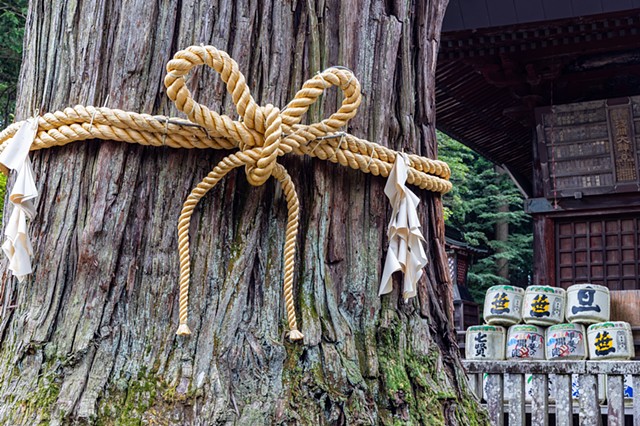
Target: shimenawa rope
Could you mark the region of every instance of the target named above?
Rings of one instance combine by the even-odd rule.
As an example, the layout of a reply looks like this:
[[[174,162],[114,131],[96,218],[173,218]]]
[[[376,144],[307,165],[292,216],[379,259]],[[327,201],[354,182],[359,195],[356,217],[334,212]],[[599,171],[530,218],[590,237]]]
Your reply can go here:
[[[225,53],[212,46],[192,46],[176,53],[167,65],[167,74],[164,81],[168,96],[189,120],[80,105],[38,117],[38,132],[30,150],[36,150],[91,139],[111,140],[148,145],[181,148],[240,149],[226,157],[194,188],[183,205],[178,224],[178,248],[180,261],[179,336],[192,333],[187,325],[190,271],[189,234],[190,219],[199,200],[230,171],[244,165],[248,181],[255,186],[263,184],[273,175],[282,185],[288,208],[284,253],[284,295],[291,340],[301,340],[303,336],[298,329],[293,298],[293,277],[299,205],[293,181],[277,158],[288,153],[316,157],[376,175],[388,176],[398,154],[390,149],[339,131],[354,116],[361,101],[360,83],[349,70],[341,67],[330,68],[306,81],[283,111],[270,104],[263,107],[257,105],[236,62]],[[234,121],[228,116],[219,114],[196,102],[186,86],[185,77],[193,67],[205,64],[216,70],[226,84],[241,120]],[[450,171],[445,162],[408,154],[409,170],[408,183],[440,194],[451,190]],[[302,117],[328,86],[340,87],[344,95],[341,107],[327,119],[308,125],[300,124]],[[0,153],[24,122],[12,124],[0,134]]]

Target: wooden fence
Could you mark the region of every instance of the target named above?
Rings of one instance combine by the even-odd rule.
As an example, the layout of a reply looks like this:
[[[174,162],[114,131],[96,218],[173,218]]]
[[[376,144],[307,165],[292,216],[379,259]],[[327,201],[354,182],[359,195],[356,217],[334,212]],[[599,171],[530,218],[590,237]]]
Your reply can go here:
[[[554,413],[557,426],[573,426],[573,414],[578,413],[580,425],[591,426],[600,426],[602,422],[602,414],[607,414],[608,425],[625,426],[625,408],[628,415],[633,417],[633,426],[640,426],[640,361],[478,361],[464,360],[463,364],[467,372],[471,388],[478,397],[486,402],[486,407],[493,425],[500,426],[504,424],[504,413],[508,413],[508,426],[525,425],[526,413],[531,412],[531,425],[544,426],[549,425],[549,414]],[[633,396],[625,401],[624,388],[624,379],[626,375],[633,390]],[[606,403],[598,388],[599,380],[606,388]],[[531,388],[526,392],[525,377],[531,374]],[[576,398],[575,386],[572,382],[572,375],[577,382],[578,394]],[[549,379],[554,383],[550,390]]]

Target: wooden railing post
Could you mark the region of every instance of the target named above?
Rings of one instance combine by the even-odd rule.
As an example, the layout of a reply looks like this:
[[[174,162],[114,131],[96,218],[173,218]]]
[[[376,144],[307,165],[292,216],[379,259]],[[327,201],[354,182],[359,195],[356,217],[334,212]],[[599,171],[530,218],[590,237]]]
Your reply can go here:
[[[604,374],[607,378],[608,400],[608,425],[625,426],[625,410],[633,414],[633,426],[640,426],[640,361],[567,361],[563,362],[547,361],[476,361],[470,360],[462,362],[470,377],[477,376],[477,379],[470,379],[470,383],[482,386],[482,373],[487,374],[487,382],[484,388],[486,404],[492,424],[502,426],[504,421],[504,391],[507,395],[509,426],[520,426],[525,424],[525,414],[530,409],[526,397],[524,374],[532,374],[531,424],[537,426],[545,426],[549,424],[549,414],[548,385],[549,375],[553,375],[555,403],[556,426],[573,426],[572,374],[578,375],[580,393],[578,398],[580,426],[602,426],[602,415],[598,390],[598,377]],[[624,390],[624,375],[630,375],[633,388],[633,407],[625,407]],[[482,399],[482,392],[478,391],[479,399]]]
[[[504,402],[503,383],[503,378],[502,374],[488,374],[487,383],[485,387],[486,393],[485,398],[487,402],[487,407],[489,414],[490,421],[493,426],[503,426],[503,406]]]
[[[633,402],[632,400],[633,408],[633,426],[640,426],[640,375],[635,375],[635,373],[632,377],[633,397]]]
[[[555,400],[556,414],[556,426],[573,426],[573,406],[572,383],[572,378],[571,374],[557,374],[554,379],[554,386],[556,401]]]
[[[607,376],[607,394],[608,408],[607,412],[608,424],[610,426],[624,426],[624,390],[623,386],[624,376],[611,374]]]
[[[525,404],[525,383],[523,374],[505,374],[506,391],[509,403],[509,426],[524,426],[526,417]]]
[[[548,390],[549,392],[548,384],[548,374],[532,374],[532,407],[531,411],[532,419],[532,424],[538,426],[548,426]]]
[[[600,405],[598,399],[597,380],[597,376],[592,374],[581,374],[579,377],[579,384],[580,390],[579,403],[580,409],[579,413],[580,423],[581,426],[601,426],[601,416]]]
[[[483,397],[482,386],[482,373],[471,373],[467,375],[468,379],[469,386],[473,394],[477,397],[478,401],[481,401]]]
[[[625,420],[624,393],[623,387],[624,379],[624,375],[632,375],[634,396],[633,401],[634,405],[633,409],[634,417],[633,421],[635,426],[640,426],[640,401],[637,395],[640,390],[638,380],[640,373],[640,362],[632,361],[587,361],[587,372],[595,377],[599,374],[606,374],[607,378],[608,396],[607,394],[608,406],[608,425],[625,425]]]

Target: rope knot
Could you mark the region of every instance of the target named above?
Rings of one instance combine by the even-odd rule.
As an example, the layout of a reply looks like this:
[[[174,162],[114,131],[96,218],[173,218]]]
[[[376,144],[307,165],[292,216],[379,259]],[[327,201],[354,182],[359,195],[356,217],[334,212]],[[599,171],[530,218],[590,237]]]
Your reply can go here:
[[[260,107],[264,121],[264,125],[257,124],[259,129],[264,127],[264,137],[259,139],[260,147],[251,149],[254,155],[248,153],[246,148],[244,152],[251,156],[256,161],[246,164],[245,169],[249,183],[255,186],[259,186],[265,183],[272,175],[276,162],[278,156],[283,154],[280,148],[280,143],[282,135],[282,119],[279,109],[268,103],[265,107]]]
[[[189,233],[191,215],[199,200],[231,170],[244,165],[248,181],[255,186],[262,185],[272,176],[279,181],[287,202],[288,216],[285,241],[283,290],[291,341],[304,339],[297,326],[293,292],[295,247],[298,228],[299,204],[292,179],[276,158],[287,153],[307,154],[377,175],[389,176],[396,153],[390,149],[358,139],[339,131],[354,117],[362,100],[360,84],[351,71],[342,67],[330,67],[306,81],[282,111],[272,105],[259,106],[251,95],[244,76],[238,69],[238,64],[225,53],[212,46],[193,46],[177,53],[167,65],[167,74],[164,81],[168,96],[189,119],[204,129],[208,138],[223,141],[224,147],[237,147],[241,150],[224,158],[194,189],[185,202],[178,226],[178,243],[180,255],[180,324],[178,335],[190,334],[187,324],[190,274]],[[236,120],[211,110],[195,101],[186,85],[185,77],[193,67],[204,64],[219,73],[235,106],[240,119]],[[448,170],[438,170],[437,162],[412,155],[408,181],[424,188],[445,192],[449,189]],[[339,89],[344,97],[338,110],[318,122],[302,124],[303,117],[330,87]],[[312,150],[309,144],[313,141],[317,141]]]

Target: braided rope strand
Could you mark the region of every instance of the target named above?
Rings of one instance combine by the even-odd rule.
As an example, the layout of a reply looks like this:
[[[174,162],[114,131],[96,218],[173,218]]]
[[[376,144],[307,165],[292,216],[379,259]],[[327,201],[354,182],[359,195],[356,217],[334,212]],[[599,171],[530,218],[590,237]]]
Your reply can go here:
[[[192,214],[200,199],[233,169],[244,165],[248,181],[255,186],[262,185],[272,176],[280,182],[287,202],[288,214],[285,237],[283,290],[291,340],[301,340],[303,336],[298,329],[293,296],[293,280],[299,210],[299,202],[292,179],[283,166],[277,162],[278,157],[291,153],[315,157],[378,176],[388,177],[398,155],[394,150],[340,131],[356,113],[362,100],[360,84],[351,71],[340,67],[329,68],[307,80],[282,112],[273,105],[259,106],[255,101],[237,64],[227,53],[210,46],[192,46],[176,53],[167,64],[167,73],[164,80],[167,95],[188,119],[141,114],[122,110],[79,105],[37,117],[38,131],[31,147],[32,151],[89,139],[110,140],[152,146],[194,149],[240,149],[226,157],[191,191],[184,204],[178,222],[178,249],[180,264],[179,326],[177,335],[187,335],[191,333],[187,324],[190,280],[189,228]],[[207,65],[219,73],[242,120],[236,120],[211,110],[193,99],[185,80],[191,69],[200,65]],[[408,183],[443,195],[451,189],[450,170],[445,162],[409,154]],[[322,121],[308,125],[300,123],[308,110],[331,85],[343,91],[343,101],[337,111]],[[2,152],[24,122],[11,124],[0,133],[0,152]]]
[[[212,171],[192,190],[184,204],[178,222],[178,247],[180,262],[180,271],[179,286],[180,290],[179,301],[179,327],[177,333],[179,335],[189,335],[191,332],[187,324],[188,312],[188,296],[190,280],[190,270],[189,231],[192,214],[200,199],[206,195],[225,175],[235,168],[245,164],[236,155],[232,154],[220,161]]]
[[[296,192],[294,183],[284,167],[277,163],[273,175],[280,183],[287,202],[288,214],[285,237],[284,254],[284,273],[283,290],[288,323],[290,329],[289,338],[294,341],[303,339],[303,334],[298,330],[293,295],[293,285],[294,265],[296,249],[296,243],[299,220],[299,200]]]

